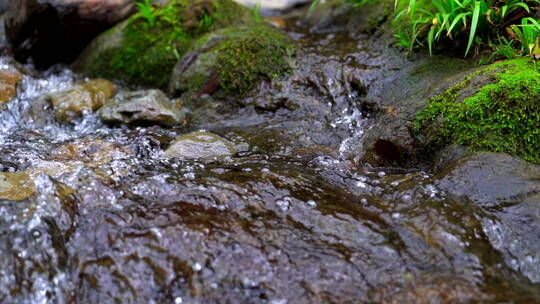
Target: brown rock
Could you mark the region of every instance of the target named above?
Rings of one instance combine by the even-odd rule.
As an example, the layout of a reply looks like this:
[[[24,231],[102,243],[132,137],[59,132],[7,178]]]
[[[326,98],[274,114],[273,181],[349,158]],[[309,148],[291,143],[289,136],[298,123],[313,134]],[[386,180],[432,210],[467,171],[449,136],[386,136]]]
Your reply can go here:
[[[29,197],[35,192],[35,188],[34,184],[27,173],[23,172],[15,172],[11,173],[7,172],[0,172],[0,199],[15,200],[21,200],[25,199]]]
[[[0,105],[1,105],[7,102],[16,95],[16,91],[18,83],[22,79],[23,75],[17,71],[13,70],[0,70]]]
[[[32,58],[36,66],[43,68],[59,63],[70,63],[94,37],[134,13],[134,1],[128,0],[20,0],[11,2],[6,12],[5,23],[7,37],[17,60],[25,62],[28,58]]]
[[[113,82],[101,79],[96,79],[73,87],[67,90],[51,94],[49,97],[50,101],[54,108],[56,119],[62,122],[68,122],[80,116],[85,112],[94,112],[100,108],[116,94],[117,89]]]

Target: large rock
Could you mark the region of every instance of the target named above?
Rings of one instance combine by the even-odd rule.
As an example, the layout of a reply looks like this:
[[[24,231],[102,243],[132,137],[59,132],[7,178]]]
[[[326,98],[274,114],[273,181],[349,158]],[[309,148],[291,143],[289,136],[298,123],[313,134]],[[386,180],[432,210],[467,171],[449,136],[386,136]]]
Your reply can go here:
[[[492,246],[498,250],[505,261],[510,267],[526,276],[532,283],[540,283],[540,166],[525,161],[516,157],[501,153],[484,152],[470,155],[458,160],[437,175],[435,184],[450,195],[461,200],[469,200],[475,207],[479,207],[484,213],[480,217],[482,224],[482,229]]]
[[[456,197],[466,197],[480,206],[491,207],[501,206],[505,204],[525,201],[529,197],[534,195],[540,192],[540,166],[532,164],[515,157],[500,153],[483,152],[485,153],[477,153],[457,161],[438,174],[439,179],[437,182],[438,187],[443,190]]]
[[[99,113],[100,118],[103,122],[116,124],[120,123],[129,124],[159,124],[167,126],[173,126],[179,124],[182,120],[182,116],[177,104],[169,100],[165,94],[158,90],[144,90],[121,94],[102,107]]]
[[[197,38],[209,32],[243,22],[251,18],[251,13],[248,9],[237,4],[231,0],[205,0],[189,1],[171,0],[167,5],[155,8],[153,20],[149,20],[139,13],[96,38],[79,57],[75,65],[75,69],[93,77],[103,77],[109,79],[119,79],[131,83],[150,87],[167,88],[171,72],[176,63],[190,47]]]
[[[172,73],[169,90],[172,95],[179,95],[185,92],[195,92],[199,95],[212,93],[219,88],[232,91],[243,93],[251,89],[262,79],[269,80],[283,76],[293,68],[292,60],[293,46],[286,35],[270,25],[260,22],[255,22],[227,28],[202,37],[195,43],[195,47],[179,61]]]
[[[129,16],[134,12],[133,1],[127,0],[20,0],[11,1],[6,13],[5,23],[8,40],[17,59],[24,62],[30,57],[38,67],[47,67],[56,63],[73,61],[80,52],[95,36]]]

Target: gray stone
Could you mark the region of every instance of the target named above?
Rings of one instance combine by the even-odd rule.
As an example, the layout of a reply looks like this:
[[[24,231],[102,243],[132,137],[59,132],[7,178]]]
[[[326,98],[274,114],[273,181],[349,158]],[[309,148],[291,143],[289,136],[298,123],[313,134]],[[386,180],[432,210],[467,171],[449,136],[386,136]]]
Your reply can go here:
[[[169,147],[165,151],[163,155],[166,158],[177,158],[189,160],[222,158],[234,155],[237,151],[233,144],[227,140],[221,137],[211,133],[203,131],[198,131],[183,136],[173,141]]]
[[[484,207],[498,206],[502,204],[513,203],[518,203],[540,192],[540,166],[529,163],[521,159],[506,154],[498,153],[485,152],[473,154],[458,161],[445,170],[439,173],[437,185],[449,194],[458,197],[466,197],[477,205]]]
[[[142,90],[120,94],[110,102],[103,106],[99,112],[99,116],[101,120],[107,123],[142,124],[160,124],[166,126],[171,126],[178,125],[182,120],[182,115],[177,104],[171,102],[163,92],[159,90]]]

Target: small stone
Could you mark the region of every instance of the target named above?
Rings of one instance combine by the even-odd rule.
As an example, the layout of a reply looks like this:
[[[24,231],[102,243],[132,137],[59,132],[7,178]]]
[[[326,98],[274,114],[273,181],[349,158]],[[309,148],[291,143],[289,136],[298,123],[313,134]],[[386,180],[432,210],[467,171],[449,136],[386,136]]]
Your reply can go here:
[[[185,135],[173,141],[169,147],[165,151],[163,155],[166,158],[176,158],[188,160],[223,158],[234,155],[237,151],[233,144],[227,140],[221,137],[211,133],[203,131],[199,131]]]
[[[93,112],[99,109],[115,95],[116,95],[117,89],[115,85],[109,81],[101,79],[95,79],[66,90],[50,94],[49,99],[54,109],[56,120],[63,122],[69,122],[81,116],[85,112]]]
[[[0,70],[0,105],[4,104],[13,98],[16,94],[17,85],[24,76],[19,72],[14,70]]]
[[[158,90],[142,90],[140,91],[128,92],[117,96],[99,110],[100,119],[107,123],[144,124],[160,124],[166,126],[171,126],[178,125],[183,119],[178,107],[178,103],[170,101],[162,91]]]
[[[35,191],[35,186],[29,175],[25,172],[19,171],[11,173],[7,172],[0,172],[0,199],[15,200],[22,200],[27,198],[31,196]]]

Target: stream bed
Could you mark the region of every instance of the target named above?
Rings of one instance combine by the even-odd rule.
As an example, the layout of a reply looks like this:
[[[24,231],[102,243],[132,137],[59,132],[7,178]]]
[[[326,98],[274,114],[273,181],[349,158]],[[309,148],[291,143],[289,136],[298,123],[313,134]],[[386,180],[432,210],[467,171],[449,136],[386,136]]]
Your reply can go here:
[[[0,303],[270,303],[538,303],[540,299],[540,206],[537,199],[493,201],[489,197],[499,189],[488,181],[476,201],[458,192],[477,181],[460,181],[458,172],[429,172],[424,169],[368,166],[352,156],[366,130],[371,128],[372,114],[365,90],[383,66],[376,53],[332,34],[313,37],[299,30],[289,33],[304,46],[295,74],[236,103],[218,101],[190,106],[190,125],[173,128],[154,126],[106,126],[91,112],[70,124],[57,123],[49,109],[35,107],[35,101],[51,93],[68,88],[83,78],[60,66],[45,72],[26,73],[14,97],[0,112],[0,169],[11,181],[0,180],[16,200],[0,199]],[[238,151],[234,156],[216,160],[183,160],[163,158],[164,148],[179,135],[204,129],[231,140]],[[16,67],[11,58],[5,56],[0,63],[2,70]],[[516,160],[496,157],[493,162],[512,163]],[[468,175],[482,180],[481,168]],[[538,180],[529,182],[539,189]],[[534,167],[531,176],[540,174]]]

